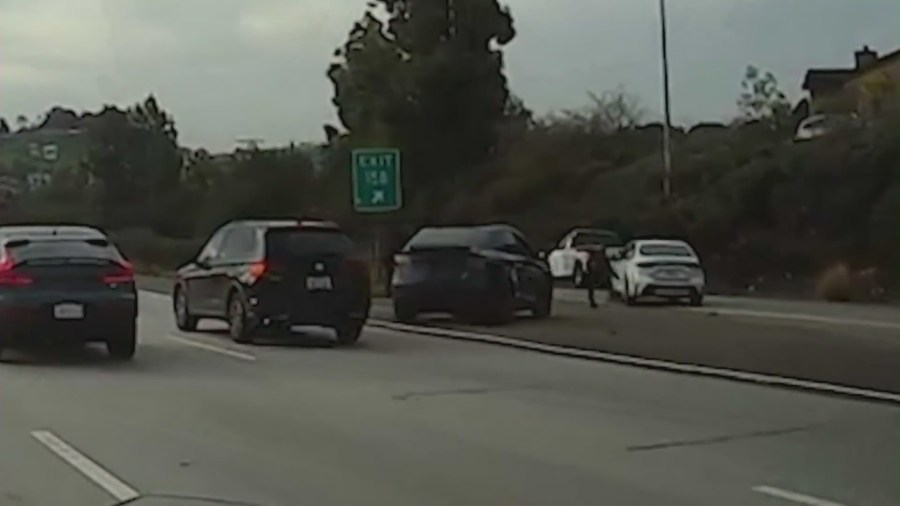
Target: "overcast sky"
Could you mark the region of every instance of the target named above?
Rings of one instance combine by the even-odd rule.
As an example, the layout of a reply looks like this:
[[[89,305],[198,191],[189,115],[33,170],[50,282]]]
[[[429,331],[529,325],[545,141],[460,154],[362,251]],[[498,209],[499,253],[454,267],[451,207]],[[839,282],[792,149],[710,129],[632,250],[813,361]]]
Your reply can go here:
[[[344,41],[350,26],[364,12],[365,0],[0,0],[0,113],[11,121],[20,113],[33,117],[56,104],[81,109],[98,109],[103,103],[131,104],[151,92],[176,116],[183,144],[229,151],[239,138],[263,138],[268,145],[297,141],[322,141],[322,123],[334,121],[330,84],[324,74],[334,49]],[[669,0],[673,113],[678,123],[733,117],[743,69],[749,62],[775,72],[789,96],[796,99],[805,69],[817,66],[852,66],[854,49],[866,44],[884,53],[900,47],[898,0]],[[657,0],[508,0],[519,35],[506,50],[511,89],[538,113],[585,104],[588,91],[600,92],[621,85],[638,96],[653,115],[660,108],[659,22]]]

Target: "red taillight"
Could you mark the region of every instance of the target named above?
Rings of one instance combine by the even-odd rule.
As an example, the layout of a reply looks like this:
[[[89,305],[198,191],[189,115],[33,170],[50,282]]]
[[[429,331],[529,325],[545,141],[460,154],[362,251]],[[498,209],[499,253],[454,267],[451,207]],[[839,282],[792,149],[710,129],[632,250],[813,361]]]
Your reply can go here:
[[[249,273],[254,282],[261,278],[265,275],[268,270],[268,265],[264,262],[256,262],[251,265],[249,269]]]
[[[113,285],[129,283],[134,283],[134,268],[129,262],[123,262],[118,266],[116,271],[108,274],[103,277],[104,284]]]
[[[352,275],[367,278],[370,274],[368,265],[364,260],[349,258],[344,260],[343,269],[344,271]]]
[[[7,257],[0,262],[0,286],[27,286],[33,284],[34,279],[15,271],[13,260]]]

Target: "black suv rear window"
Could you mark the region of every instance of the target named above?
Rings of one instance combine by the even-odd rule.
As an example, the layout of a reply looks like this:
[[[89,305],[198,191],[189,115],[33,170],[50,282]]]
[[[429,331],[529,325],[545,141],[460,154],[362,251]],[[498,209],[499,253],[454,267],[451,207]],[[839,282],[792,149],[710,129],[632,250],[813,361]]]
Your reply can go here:
[[[336,230],[300,230],[270,230],[266,235],[267,254],[271,257],[282,258],[300,257],[314,255],[346,255],[352,253],[354,246],[352,240],[343,233]]]
[[[13,241],[7,245],[7,251],[14,261],[51,260],[80,259],[113,260],[118,261],[123,259],[118,251],[106,241],[98,240],[51,240],[49,241],[32,241],[24,243]]]

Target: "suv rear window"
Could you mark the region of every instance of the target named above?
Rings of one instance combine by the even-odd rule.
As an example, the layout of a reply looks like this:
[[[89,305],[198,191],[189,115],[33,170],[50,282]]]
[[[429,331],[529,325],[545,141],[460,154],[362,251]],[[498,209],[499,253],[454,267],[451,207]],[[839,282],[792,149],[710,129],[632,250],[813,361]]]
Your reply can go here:
[[[315,255],[347,255],[354,251],[354,242],[342,232],[337,230],[313,230],[293,229],[291,230],[270,230],[266,235],[267,256],[277,258],[288,258]]]
[[[5,249],[15,262],[42,260],[86,259],[121,261],[123,259],[120,253],[109,243],[103,240],[53,240],[49,241],[34,241],[19,245],[14,241]]]

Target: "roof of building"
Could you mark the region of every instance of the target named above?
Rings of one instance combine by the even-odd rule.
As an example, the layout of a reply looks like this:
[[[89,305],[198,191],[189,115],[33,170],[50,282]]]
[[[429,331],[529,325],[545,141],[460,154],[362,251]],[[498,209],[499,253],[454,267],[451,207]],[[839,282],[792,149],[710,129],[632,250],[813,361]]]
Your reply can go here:
[[[857,76],[865,74],[892,62],[900,58],[900,48],[894,51],[878,58],[876,62],[861,68],[827,68],[809,69],[806,74],[801,88],[809,91],[835,89],[840,87]]]

